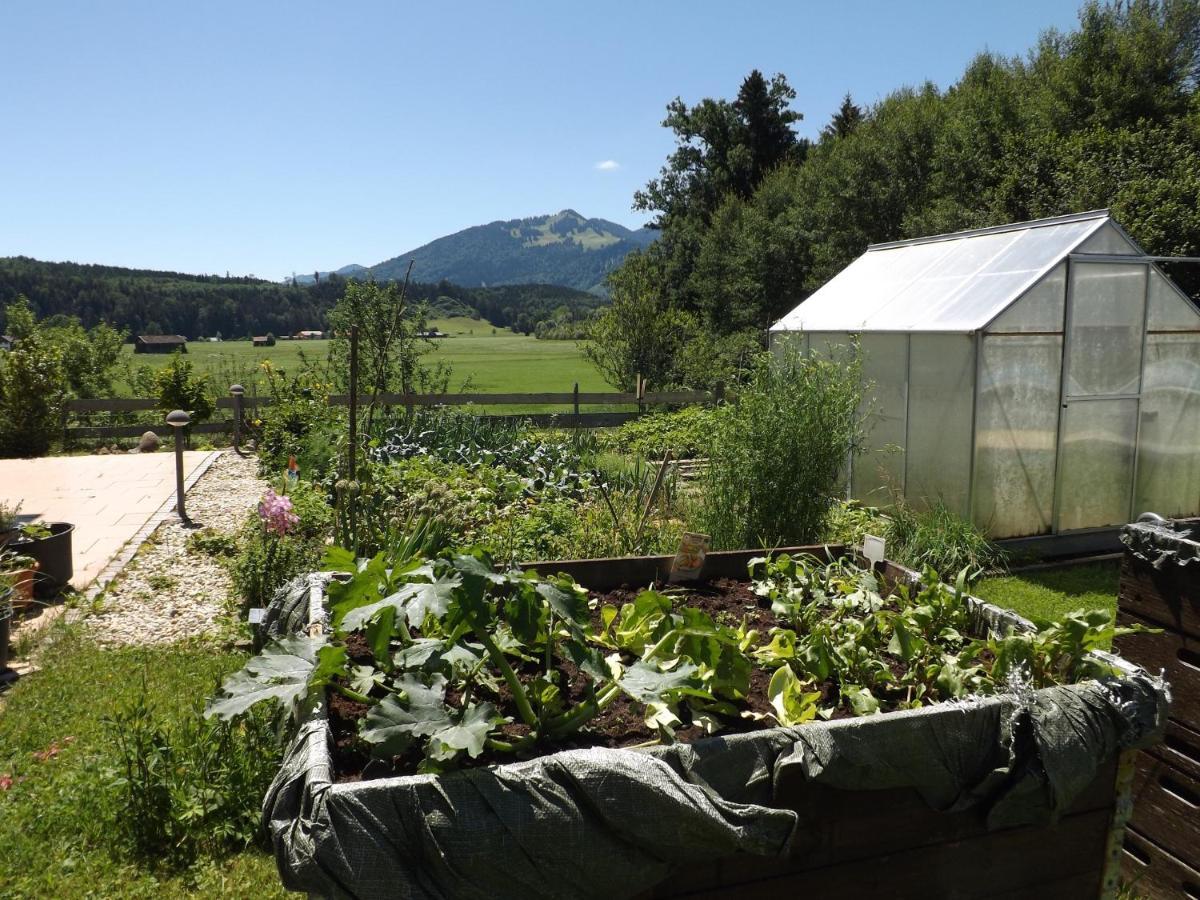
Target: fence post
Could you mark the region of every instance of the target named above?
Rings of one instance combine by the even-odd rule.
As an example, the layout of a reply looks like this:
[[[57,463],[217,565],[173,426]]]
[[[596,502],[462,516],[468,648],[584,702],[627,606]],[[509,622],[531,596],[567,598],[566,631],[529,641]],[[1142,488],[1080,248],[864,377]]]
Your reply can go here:
[[[577,419],[580,413],[579,402],[579,383],[575,381],[573,389],[573,408],[574,414]]]
[[[636,391],[636,395],[639,415],[644,412],[644,405],[643,400],[645,392],[645,381],[639,372],[637,376]]]
[[[245,391],[243,385],[234,383],[229,389],[233,404],[233,430],[232,445],[235,452],[239,455],[244,456],[240,448],[241,431],[243,419],[243,399]]]
[[[713,400],[714,404],[719,404],[725,399],[725,386],[724,382],[719,380],[715,383],[713,393]]]
[[[350,481],[354,481],[356,473],[357,441],[357,396],[358,356],[358,326],[353,324],[350,328],[349,416],[349,447],[348,476]]]
[[[185,524],[191,524],[185,510],[183,443],[183,430],[190,422],[190,416],[184,410],[175,410],[168,414],[166,421],[174,430],[174,448],[175,456],[177,505],[176,509],[181,522]]]

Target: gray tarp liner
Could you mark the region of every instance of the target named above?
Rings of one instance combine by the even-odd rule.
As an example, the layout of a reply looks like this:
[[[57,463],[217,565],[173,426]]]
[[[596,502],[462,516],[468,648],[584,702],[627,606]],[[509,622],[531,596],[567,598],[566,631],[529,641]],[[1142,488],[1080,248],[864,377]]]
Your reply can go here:
[[[1120,539],[1134,556],[1152,564],[1154,568],[1160,569],[1174,567],[1200,567],[1200,522],[1195,520],[1175,521],[1162,519],[1156,516],[1145,516],[1136,523],[1124,526]]]
[[[1102,684],[1091,682],[872,717],[820,722],[642,750],[571,750],[533,760],[436,776],[411,776],[333,785],[327,724],[321,712],[301,726],[263,805],[284,885],[330,898],[612,898],[634,894],[663,880],[675,867],[740,853],[774,856],[803,852],[822,827],[772,803],[778,785],[798,780],[851,791],[911,787],[939,811],[981,807],[991,828],[1046,822],[1063,812],[1119,750],[1149,745],[1166,720],[1167,692],[1162,682],[1124,664],[1131,674]]]

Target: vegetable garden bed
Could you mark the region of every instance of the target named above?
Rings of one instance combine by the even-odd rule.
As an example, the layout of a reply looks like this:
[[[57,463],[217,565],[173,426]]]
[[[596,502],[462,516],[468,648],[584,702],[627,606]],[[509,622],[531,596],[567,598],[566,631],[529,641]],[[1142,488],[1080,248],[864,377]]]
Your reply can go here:
[[[1035,633],[1018,617],[938,584],[920,587],[916,574],[885,562],[873,572],[856,568],[843,548],[800,548],[812,555],[802,563],[794,552],[756,563],[754,581],[745,581],[753,553],[710,554],[701,584],[680,593],[631,589],[661,581],[670,557],[532,564],[523,576],[496,574],[472,556],[416,567],[397,577],[344,563],[350,579],[328,590],[333,622],[344,641],[292,637],[231,682],[213,710],[230,715],[263,694],[305,701],[297,736],[264,805],[285,886],[329,897],[776,896],[794,891],[823,896],[1098,896],[1121,841],[1120,797],[1128,792],[1128,772],[1117,765],[1124,751],[1154,740],[1166,716],[1162,684],[1114,657],[1090,651],[1112,633],[1083,616]],[[511,671],[481,676],[495,649]],[[313,619],[321,622],[325,591],[315,580]]]

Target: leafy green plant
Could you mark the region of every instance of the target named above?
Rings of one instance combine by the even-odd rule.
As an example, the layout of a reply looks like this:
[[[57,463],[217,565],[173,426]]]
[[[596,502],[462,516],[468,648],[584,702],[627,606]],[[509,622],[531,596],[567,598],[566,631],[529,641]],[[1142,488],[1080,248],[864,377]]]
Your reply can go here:
[[[238,537],[238,553],[230,564],[231,579],[235,591],[246,607],[265,607],[279,587],[292,577],[317,565],[321,557],[323,541],[331,523],[331,512],[317,493],[302,482],[286,489],[286,495],[277,494],[274,489],[268,489],[256,511],[249,516]]]
[[[62,365],[62,352],[46,337],[36,331],[21,339],[13,350],[5,354],[4,365],[0,367],[0,456],[41,456],[48,452],[61,427],[61,411],[67,396],[68,385]]]
[[[1055,622],[1035,622],[1035,633],[1016,632],[971,638],[973,616],[965,600],[966,570],[960,572],[953,589],[941,582],[933,569],[925,568],[923,586],[915,589],[904,583],[886,596],[874,574],[841,560],[826,564],[814,558],[780,555],[772,559],[762,557],[751,562],[755,591],[770,600],[772,610],[792,626],[772,629],[769,643],[753,652],[763,665],[791,668],[792,675],[779,676],[778,695],[782,699],[785,682],[794,699],[825,684],[840,701],[815,708],[815,714],[828,718],[843,703],[860,716],[897,708],[912,708],[972,694],[993,694],[1023,682],[1035,688],[1116,674],[1110,665],[1090,652],[1107,647],[1114,636],[1142,632],[1150,629],[1115,627],[1106,611],[1076,611]],[[805,705],[786,712],[792,717]]]
[[[215,402],[207,379],[195,373],[192,363],[185,358],[179,350],[171,355],[170,363],[154,375],[154,393],[160,409],[166,412],[178,409],[188,412],[193,423],[205,421],[213,415]]]
[[[19,515],[22,503],[18,501],[14,504],[10,504],[0,500],[0,532],[8,532],[14,530],[19,525]]]
[[[976,525],[955,513],[939,498],[923,509],[917,509],[896,494],[884,534],[888,542],[889,557],[900,564],[919,569],[929,566],[940,572],[949,573],[967,569],[973,579],[986,572],[1004,568],[1004,554]]]
[[[675,411],[645,415],[624,424],[603,436],[603,444],[610,449],[626,454],[637,454],[647,458],[661,459],[668,450],[677,458],[686,459],[707,454],[710,443],[714,421],[714,413],[711,407],[691,406]]]
[[[197,712],[172,726],[165,726],[155,712],[143,684],[142,691],[105,720],[107,734],[115,750],[116,762],[106,773],[109,789],[121,796],[121,813],[109,824],[132,856],[171,868],[187,867],[201,855],[215,855],[264,842],[261,832],[259,802],[281,759],[273,721],[263,714],[242,717],[235,723],[205,719]]]
[[[230,558],[236,555],[238,549],[235,537],[211,528],[204,528],[189,535],[186,542],[187,550],[191,553],[217,558]]]
[[[710,534],[715,548],[766,547],[814,540],[820,532],[830,497],[835,494],[849,453],[861,436],[861,362],[855,348],[837,359],[805,358],[786,351],[778,359],[765,354],[760,358],[753,380],[739,393],[738,402],[717,409],[710,439],[709,464],[699,480],[695,529]]]

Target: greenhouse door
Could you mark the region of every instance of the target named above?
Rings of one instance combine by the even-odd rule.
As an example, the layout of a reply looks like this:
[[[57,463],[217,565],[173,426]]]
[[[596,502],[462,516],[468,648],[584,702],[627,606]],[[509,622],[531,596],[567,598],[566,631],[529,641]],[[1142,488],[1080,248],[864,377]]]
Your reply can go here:
[[[1130,521],[1136,458],[1148,270],[1147,264],[1116,262],[1110,257],[1102,262],[1071,260],[1067,296],[1055,514],[1055,532],[1123,525]]]

